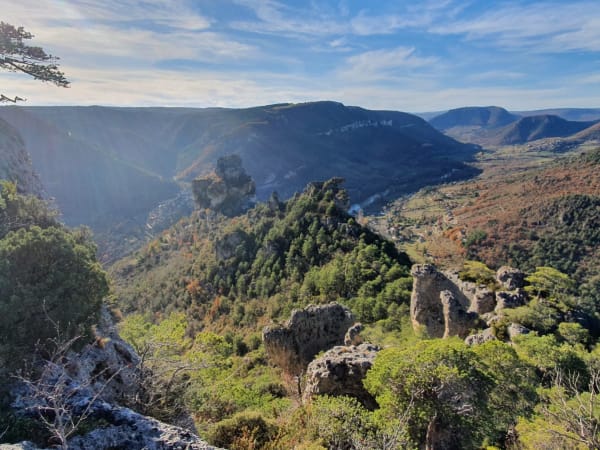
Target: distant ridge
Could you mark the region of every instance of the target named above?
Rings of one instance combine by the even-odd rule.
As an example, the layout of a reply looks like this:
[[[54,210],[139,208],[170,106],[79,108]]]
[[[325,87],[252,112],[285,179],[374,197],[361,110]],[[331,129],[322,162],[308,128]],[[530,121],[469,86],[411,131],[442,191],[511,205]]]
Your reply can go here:
[[[569,121],[553,115],[540,115],[534,116],[524,117],[500,130],[493,140],[497,145],[505,145],[520,144],[544,138],[555,137],[567,137],[586,129],[594,124],[594,122],[585,122]]]
[[[465,107],[454,109],[433,118],[428,121],[435,128],[443,131],[455,127],[479,127],[489,129],[502,127],[518,120],[519,116],[512,114],[505,109],[497,106],[489,106],[485,107]]]

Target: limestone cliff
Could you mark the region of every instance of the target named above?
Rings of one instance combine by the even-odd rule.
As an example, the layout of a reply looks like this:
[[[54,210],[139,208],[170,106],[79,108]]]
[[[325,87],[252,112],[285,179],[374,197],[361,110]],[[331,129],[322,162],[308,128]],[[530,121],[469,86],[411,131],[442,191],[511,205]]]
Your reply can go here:
[[[234,216],[242,213],[248,206],[251,199],[255,193],[255,183],[242,166],[242,159],[237,155],[230,155],[220,158],[217,162],[215,172],[207,176],[197,178],[192,181],[192,188],[196,202],[200,208],[209,208],[222,213],[227,216]]]

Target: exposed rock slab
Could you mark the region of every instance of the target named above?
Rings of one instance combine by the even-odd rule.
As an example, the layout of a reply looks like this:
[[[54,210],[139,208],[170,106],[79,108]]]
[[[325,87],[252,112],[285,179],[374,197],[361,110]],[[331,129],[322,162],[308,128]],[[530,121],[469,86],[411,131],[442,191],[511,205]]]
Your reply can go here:
[[[344,395],[355,397],[367,408],[374,409],[377,405],[375,399],[364,387],[362,382],[371,367],[380,347],[370,344],[362,344],[357,346],[337,346],[327,352],[322,356],[314,360],[308,365],[305,385],[303,393],[303,401],[308,402],[313,396],[326,394],[335,396]]]
[[[282,326],[266,327],[263,331],[263,339],[267,353],[273,362],[290,374],[300,375],[312,360],[317,353],[327,350],[337,345],[343,345],[346,332],[354,323],[354,318],[350,310],[346,307],[336,303],[329,304],[317,306],[311,305],[304,309],[292,311],[291,317],[286,324]]]
[[[495,311],[498,312],[506,308],[514,308],[526,304],[527,298],[525,293],[522,289],[518,289],[512,292],[506,291],[499,291],[495,293],[496,299],[496,304]]]

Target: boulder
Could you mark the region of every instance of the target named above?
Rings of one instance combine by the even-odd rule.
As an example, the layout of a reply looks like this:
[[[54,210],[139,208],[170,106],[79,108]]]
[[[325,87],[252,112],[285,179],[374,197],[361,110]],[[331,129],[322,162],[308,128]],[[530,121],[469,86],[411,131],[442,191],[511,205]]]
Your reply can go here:
[[[485,287],[478,287],[475,291],[475,293],[471,301],[471,305],[469,311],[473,312],[480,315],[488,313],[494,311],[496,305],[496,301],[494,293],[489,289]]]
[[[380,347],[369,344],[362,344],[357,346],[337,346],[327,352],[322,356],[312,361],[308,366],[306,373],[306,380],[303,392],[303,401],[308,402],[314,395],[330,395],[335,396],[344,395],[357,398],[366,408],[373,409],[377,407],[375,399],[363,386],[363,380],[371,367]]]
[[[310,305],[302,310],[294,310],[286,324],[282,326],[268,326],[263,331],[263,339],[266,351],[272,361],[289,374],[300,375],[312,360],[317,353],[327,350],[337,345],[343,345],[346,332],[354,323],[354,318],[350,310],[346,307],[336,303],[331,303],[326,305]]]
[[[465,340],[465,344],[471,346],[476,345],[480,345],[486,342],[491,340],[495,340],[496,338],[493,332],[492,328],[487,328],[482,331],[476,334],[469,335]]]
[[[505,266],[501,266],[498,270],[496,274],[496,280],[507,290],[511,291],[520,288],[524,286],[525,273],[517,269],[511,267]]]

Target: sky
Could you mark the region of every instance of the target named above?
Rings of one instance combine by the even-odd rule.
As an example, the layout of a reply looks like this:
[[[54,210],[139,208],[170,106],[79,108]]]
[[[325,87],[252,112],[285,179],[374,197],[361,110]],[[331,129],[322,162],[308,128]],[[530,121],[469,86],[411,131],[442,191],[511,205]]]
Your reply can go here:
[[[32,80],[23,74],[0,72],[0,90],[5,94],[27,98],[27,105],[77,105],[226,107],[245,107],[275,103],[332,100],[373,109],[387,109],[413,112],[440,111],[463,106],[499,105],[515,111],[557,107],[600,107],[600,0],[422,0],[371,1],[183,0],[0,0],[0,20],[26,29],[35,35],[31,43],[60,58],[60,66],[72,84],[66,89]]]

